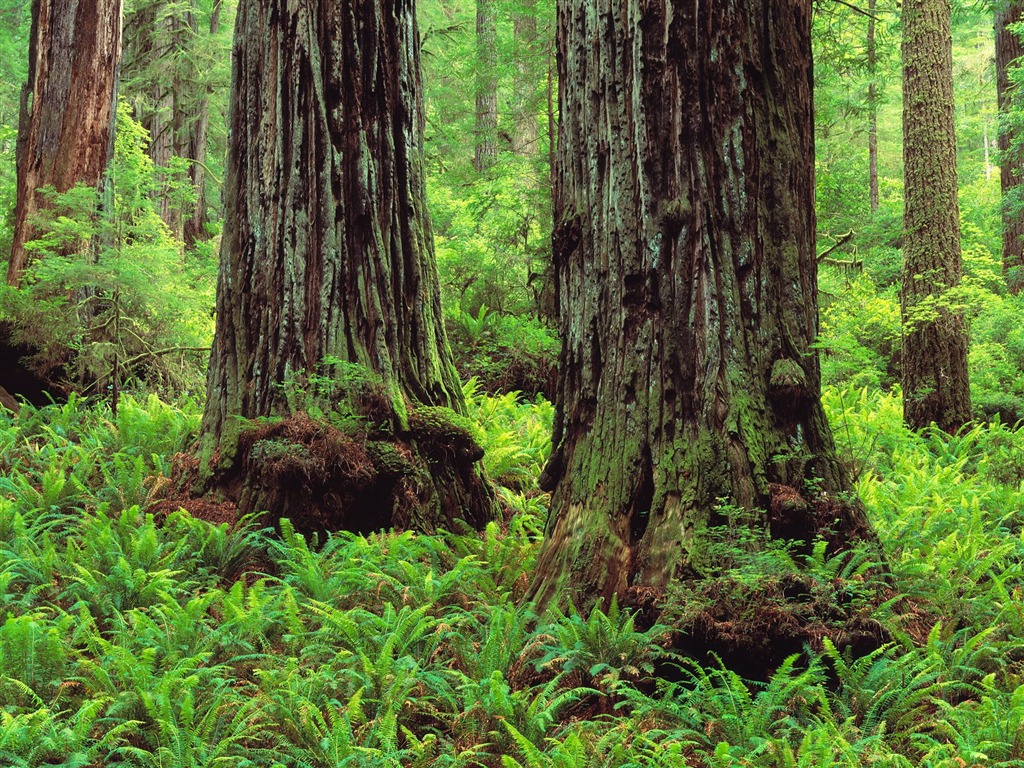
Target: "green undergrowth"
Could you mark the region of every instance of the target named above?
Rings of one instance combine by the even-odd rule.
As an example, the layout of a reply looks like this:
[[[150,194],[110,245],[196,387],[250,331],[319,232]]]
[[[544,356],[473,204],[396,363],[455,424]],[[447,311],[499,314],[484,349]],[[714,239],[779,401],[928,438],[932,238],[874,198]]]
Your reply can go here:
[[[124,398],[117,414],[77,401],[0,417],[0,766],[502,766],[928,766],[1017,765],[1024,761],[1024,525],[1024,433],[997,423],[949,436],[909,433],[901,426],[898,394],[852,389],[826,395],[835,430],[886,549],[900,594],[873,613],[894,640],[865,657],[852,658],[825,640],[820,651],[794,654],[764,684],[748,681],[713,660],[699,663],[666,652],[669,626],[643,627],[617,606],[590,614],[537,617],[522,603],[546,516],[546,499],[529,488],[546,455],[551,406],[508,396],[494,399],[468,386],[469,413],[514,516],[478,535],[344,534],[308,541],[283,521],[278,534],[251,521],[216,526],[180,512],[162,518],[145,511],[167,481],[172,454],[189,446],[198,425],[197,408]],[[854,582],[857,569],[821,560],[820,570]],[[739,574],[756,562],[725,550]]]

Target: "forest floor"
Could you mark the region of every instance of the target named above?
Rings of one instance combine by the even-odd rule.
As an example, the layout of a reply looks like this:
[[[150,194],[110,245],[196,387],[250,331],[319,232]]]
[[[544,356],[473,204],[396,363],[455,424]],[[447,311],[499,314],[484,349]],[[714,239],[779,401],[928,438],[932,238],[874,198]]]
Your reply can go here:
[[[531,489],[546,455],[551,405],[486,395],[468,387],[473,419],[480,425],[488,472],[501,483],[511,518],[478,534],[341,534],[309,541],[283,520],[275,531],[248,519],[229,524],[154,505],[168,491],[173,457],[193,441],[200,416],[194,402],[171,407],[154,397],[124,400],[115,419],[107,408],[78,400],[0,417],[0,764],[16,766],[609,766],[925,766],[1020,765],[1024,749],[1024,433],[996,423],[956,435],[910,433],[902,426],[899,395],[855,389],[825,393],[834,429],[889,558],[896,591],[880,608],[866,599],[873,564],[866,558],[829,558],[819,546],[806,555],[785,546],[765,547],[725,526],[709,540],[738,600],[746,587],[800,569],[880,625],[891,641],[856,659],[825,640],[786,657],[767,681],[748,681],[713,658],[689,659],[669,651],[670,626],[643,627],[623,610],[537,618],[522,604],[546,516],[546,497]],[[670,596],[680,617],[700,607],[682,590]]]

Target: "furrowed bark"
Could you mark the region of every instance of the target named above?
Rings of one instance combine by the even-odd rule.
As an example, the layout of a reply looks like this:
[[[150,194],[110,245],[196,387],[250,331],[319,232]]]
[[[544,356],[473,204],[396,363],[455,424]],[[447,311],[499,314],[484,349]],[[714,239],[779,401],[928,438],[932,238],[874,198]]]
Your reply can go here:
[[[1011,153],[1011,140],[1020,130],[1006,124],[1000,132],[998,141],[1003,205],[1003,267],[1009,289],[1016,294],[1024,287],[1024,216],[1014,211],[1012,203],[1020,204],[1018,197],[1024,171],[1024,157],[1019,149]],[[1010,25],[1021,22],[1024,17],[1024,4],[1002,0],[995,9],[995,48],[998,106],[1001,114],[1006,114],[1011,108],[1016,95],[1010,77],[1010,67],[1024,55],[1024,45],[1016,34],[1010,31]]]
[[[238,440],[246,419],[290,412],[283,383],[315,368],[328,355],[378,373],[392,395],[398,432],[410,427],[404,406],[444,406],[461,412],[463,401],[443,326],[431,230],[425,202],[422,150],[423,117],[415,17],[411,0],[334,0],[312,4],[290,0],[241,0],[237,16],[229,152],[225,189],[225,218],[218,289],[216,337],[210,363],[207,405],[202,425],[204,463],[223,477],[238,469]],[[416,528],[451,527],[459,519],[478,527],[494,516],[493,499],[472,456],[454,455],[430,462],[434,491],[426,503],[433,517],[416,516]]]
[[[812,343],[818,330],[813,191],[812,79],[809,0],[726,0],[710,4],[608,0],[584,3],[561,0],[558,10],[558,67],[561,123],[556,164],[554,253],[563,344],[552,457],[542,481],[553,492],[551,516],[532,592],[538,604],[573,602],[580,608],[639,587],[661,588],[685,571],[699,532],[713,519],[720,500],[761,513],[773,536],[809,541],[823,534],[837,547],[873,535],[857,503],[820,503],[850,489],[820,402],[820,369]],[[796,511],[777,501],[797,497],[811,481],[826,494]]]
[[[118,71],[121,49],[121,0],[34,0],[32,8],[32,29],[29,56],[29,77],[22,94],[17,152],[18,188],[12,248],[7,274],[8,284],[18,286],[31,258],[24,245],[36,237],[34,218],[47,205],[39,190],[50,185],[60,194],[79,184],[100,188],[112,149]]]
[[[901,306],[904,328],[902,372],[905,420],[910,427],[923,428],[934,422],[941,429],[953,432],[972,418],[967,363],[968,343],[964,317],[949,306],[947,290],[957,287],[962,276],[952,73],[951,9],[949,0],[907,0],[903,5],[904,117],[904,161],[905,189],[903,267]]]

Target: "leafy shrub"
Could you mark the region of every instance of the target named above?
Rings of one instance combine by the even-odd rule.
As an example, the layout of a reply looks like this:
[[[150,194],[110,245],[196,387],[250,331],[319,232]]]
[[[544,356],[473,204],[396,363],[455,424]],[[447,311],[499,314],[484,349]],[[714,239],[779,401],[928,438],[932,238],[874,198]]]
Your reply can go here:
[[[31,346],[36,370],[51,381],[74,382],[102,392],[117,382],[139,382],[168,391],[201,391],[205,379],[202,367],[212,334],[215,262],[183,258],[182,245],[174,240],[154,209],[150,194],[156,183],[156,172],[146,152],[149,136],[131,117],[127,104],[118,105],[115,151],[107,179],[113,190],[113,204],[102,210],[97,209],[97,192],[81,185],[61,194],[49,191],[50,206],[39,215],[39,238],[26,244],[34,259],[19,289],[7,287],[0,293],[0,318],[12,321],[15,343]]]
[[[952,765],[958,760],[1010,766],[1024,759],[1024,691],[1019,682],[1024,560],[1021,432],[1000,423],[976,426],[955,436],[903,428],[899,393],[866,389],[826,390],[826,403],[843,453],[857,464],[858,490],[885,546],[899,595],[873,611],[864,596],[874,588],[870,558],[830,557],[824,547],[768,546],[738,510],[722,508],[723,525],[705,535],[704,555],[694,566],[729,577],[727,601],[747,596],[751,617],[800,610],[811,602],[839,605],[883,626],[893,641],[857,659],[820,637],[820,650],[799,646],[759,683],[716,661],[665,656],[663,626],[646,629],[616,605],[590,614],[540,617],[519,603],[533,571],[545,509],[544,496],[514,496],[517,512],[509,522],[472,535],[344,534],[309,541],[284,520],[277,536],[248,524],[212,526],[180,511],[162,519],[131,503],[120,510],[108,485],[142,460],[147,472],[160,473],[166,458],[147,454],[181,445],[199,417],[192,402],[181,410],[154,400],[125,399],[120,425],[103,406],[87,406],[80,398],[0,420],[0,606],[0,763],[15,765],[181,765],[662,766]],[[551,405],[485,395],[469,386],[470,407],[488,413],[484,431],[515,434],[531,423],[538,440],[516,437],[523,485],[543,460]],[[692,591],[661,619],[675,629],[708,606],[707,594]],[[243,573],[254,558],[268,573]]]
[[[820,344],[823,380],[826,384],[843,382],[855,385],[888,388],[898,381],[902,339],[899,303],[894,289],[879,293],[867,277],[860,277],[851,281],[841,280],[834,276],[824,281],[830,294],[822,311]]]
[[[447,316],[447,326],[457,368],[463,379],[475,378],[483,390],[495,394],[517,391],[531,397],[542,393],[549,399],[553,399],[559,346],[553,333],[539,321],[531,318],[496,314],[482,305],[475,316],[457,309]]]

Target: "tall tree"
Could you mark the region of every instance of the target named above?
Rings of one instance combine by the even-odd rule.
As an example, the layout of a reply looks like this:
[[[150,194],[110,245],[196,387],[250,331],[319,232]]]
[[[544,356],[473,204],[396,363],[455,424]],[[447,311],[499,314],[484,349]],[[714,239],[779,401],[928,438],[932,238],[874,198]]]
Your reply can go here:
[[[405,440],[403,455],[389,453],[403,467],[409,451],[430,471],[410,493],[419,496],[406,522],[425,530],[461,519],[479,527],[493,515],[493,498],[478,469],[479,450],[458,440],[460,430],[437,425],[441,406],[461,411],[463,399],[444,331],[430,225],[426,209],[422,152],[423,119],[417,33],[413,0],[326,0],[315,4],[273,0],[241,0],[237,15],[223,237],[217,299],[217,324],[208,380],[208,397],[202,425],[203,459],[224,487],[244,469],[239,444],[244,419],[292,412],[285,381],[333,356],[379,375],[387,401],[375,414]],[[307,497],[299,503],[327,506],[338,500],[327,497]],[[242,479],[258,496],[258,476]],[[434,431],[416,425],[434,421]],[[299,511],[275,507],[278,515]],[[350,528],[367,521],[345,521]]]
[[[1018,149],[1011,152],[1011,141],[1018,130],[1005,123],[999,135],[1001,182],[1003,205],[1003,267],[1011,292],[1018,293],[1024,286],[1024,217],[1019,214],[1019,198],[1024,168],[1024,154]],[[1011,65],[1024,55],[1024,47],[1018,35],[1011,31],[1011,25],[1020,23],[1024,14],[1024,3],[1013,0],[1000,0],[995,9],[995,49],[998,105],[1000,113],[1007,115],[1013,102],[1014,90],[1010,76]],[[1018,210],[1014,211],[1011,201],[1017,204]]]
[[[952,69],[951,0],[906,0],[903,5],[903,69],[904,111],[903,115],[905,194],[901,311],[904,327],[902,370],[905,421],[916,429],[934,422],[943,430],[954,431],[972,418],[967,363],[968,340],[963,316],[950,306],[948,290],[957,287],[961,277],[961,255]]]
[[[538,39],[537,0],[522,0],[513,16],[513,27],[516,47],[514,88],[515,149],[519,154],[529,157],[537,155],[539,134],[537,116],[538,98],[538,82],[535,65],[538,53],[537,48]]]
[[[542,480],[553,491],[552,512],[532,593],[541,604],[568,598],[580,606],[639,587],[663,587],[690,563],[696,539],[722,497],[747,510],[765,510],[759,521],[774,536],[809,541],[821,533],[838,547],[872,534],[859,506],[838,501],[849,486],[821,405],[819,363],[812,346],[818,327],[815,251],[810,0],[730,0],[707,4],[630,0],[560,1],[557,38],[561,125],[557,154],[554,253],[563,344],[552,457]],[[806,483],[814,477],[827,496],[804,499]]]
[[[62,193],[79,184],[99,188],[111,154],[118,71],[121,49],[121,0],[33,0],[32,29],[29,56],[29,78],[22,92],[17,153],[18,192],[12,248],[7,275],[8,284],[18,285],[30,259],[24,244],[35,238],[34,217],[47,204],[39,189],[49,186]]]
[[[189,132],[189,144],[187,158],[191,161],[189,173],[190,180],[195,190],[196,199],[191,214],[184,222],[183,234],[186,245],[191,245],[206,237],[206,225],[209,220],[209,194],[207,188],[207,146],[209,142],[210,114],[214,85],[208,81],[203,86],[194,121]],[[216,39],[220,31],[223,0],[213,0],[208,27],[210,40]]]
[[[219,31],[223,0],[214,0],[208,8],[195,0],[179,2],[168,0],[134,0],[127,15],[123,89],[130,98],[142,123],[151,134],[150,153],[162,183],[157,200],[161,217],[177,238],[191,244],[203,236],[207,216],[207,205],[205,183],[210,104],[215,85],[216,69],[208,59],[207,50]],[[208,30],[201,30],[200,20],[209,13]]]
[[[497,21],[495,0],[477,0],[476,11],[476,113],[474,166],[479,173],[496,163],[497,153],[498,99],[497,48]]]
[[[869,205],[872,212],[877,211],[879,204],[878,148],[878,89],[876,80],[878,57],[876,34],[876,0],[869,0],[868,5],[867,38],[867,62],[869,78],[868,93],[869,128],[868,136],[869,156]]]

